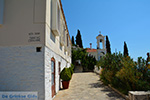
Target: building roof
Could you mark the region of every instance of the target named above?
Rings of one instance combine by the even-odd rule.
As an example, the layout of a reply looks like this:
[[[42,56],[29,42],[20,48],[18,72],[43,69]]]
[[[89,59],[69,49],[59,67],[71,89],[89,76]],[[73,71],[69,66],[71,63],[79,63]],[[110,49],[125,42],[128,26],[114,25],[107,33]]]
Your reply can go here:
[[[72,46],[72,44],[70,36],[68,29],[67,23],[66,20],[64,13],[64,10],[63,9],[61,0],[59,0],[61,9],[64,19],[67,30],[69,37],[69,39]]]
[[[97,49],[93,49],[87,48],[87,50],[85,51],[90,52],[97,52]]]
[[[100,36],[104,36],[101,34],[97,35]]]

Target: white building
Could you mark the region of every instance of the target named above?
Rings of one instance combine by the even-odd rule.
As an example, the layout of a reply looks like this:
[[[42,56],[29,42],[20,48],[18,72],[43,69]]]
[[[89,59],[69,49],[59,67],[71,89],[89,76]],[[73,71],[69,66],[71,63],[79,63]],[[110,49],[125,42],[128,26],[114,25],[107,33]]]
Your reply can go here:
[[[97,49],[93,49],[92,47],[92,43],[90,43],[90,48],[87,48],[87,50],[88,54],[94,56],[98,62],[100,59],[100,58],[106,54],[105,40],[105,36],[104,36],[101,34],[100,34],[96,37],[97,41]]]
[[[65,67],[69,67],[71,63],[71,43],[65,18],[64,13],[62,7],[61,0],[0,0],[0,91],[38,91],[38,100],[51,100],[54,96],[59,90],[60,84],[60,79],[59,74],[61,70]]]

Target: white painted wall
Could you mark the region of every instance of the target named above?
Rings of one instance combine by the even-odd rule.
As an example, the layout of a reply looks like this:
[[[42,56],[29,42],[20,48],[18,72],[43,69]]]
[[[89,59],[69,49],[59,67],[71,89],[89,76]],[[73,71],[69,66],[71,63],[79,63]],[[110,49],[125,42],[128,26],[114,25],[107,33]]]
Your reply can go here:
[[[60,91],[59,90],[59,81],[58,66],[58,62],[61,62],[61,71],[65,66],[69,67],[71,63],[71,45],[68,49],[64,46],[62,46],[62,51],[60,48],[60,41],[61,43],[59,36],[56,36],[56,42],[54,42],[50,39],[50,35],[52,31],[51,28],[52,21],[51,18],[51,12],[52,8],[51,3],[52,0],[5,0],[4,9],[4,17],[2,26],[0,28],[0,91],[34,91],[38,91],[39,100],[50,100],[52,99],[51,88],[51,58],[54,57],[56,61],[56,92]],[[36,47],[40,47],[38,46],[42,47],[42,52],[36,52]],[[28,41],[32,38],[35,40],[34,38],[40,38],[40,40],[38,41]],[[61,16],[62,20],[65,21],[64,17]],[[59,6],[60,8],[60,5],[59,0],[57,0]],[[65,36],[69,33],[66,30]],[[65,49],[67,53],[65,55]],[[65,40],[65,44],[66,46],[66,41]],[[68,54],[69,51],[69,56]],[[70,43],[71,44],[71,40]]]
[[[64,17],[63,16],[63,12],[62,12],[59,0],[46,0],[46,17],[45,32],[45,45],[50,49],[56,53],[58,55],[65,59],[69,62],[71,63],[71,58],[70,60],[71,56],[71,41],[69,41],[69,44],[70,46],[67,47],[66,44],[67,46],[67,41],[66,43],[67,38],[65,38],[64,45],[62,45],[62,51],[60,48],[61,40],[62,38],[60,37],[66,37],[67,33],[68,34],[66,26]],[[59,31],[59,35],[55,35],[55,42],[51,40],[53,39],[50,38],[52,33],[53,34],[54,34],[52,26],[53,27],[57,26],[56,29],[58,29],[58,24],[57,19],[58,15],[57,11],[58,11],[57,9],[59,8],[60,10],[60,27],[62,31],[56,30]],[[69,55],[68,55],[64,53],[66,50],[67,54],[69,51]],[[66,31],[64,35],[63,29],[64,31],[64,27]]]
[[[32,46],[16,46],[4,47],[0,47],[0,91],[37,91],[38,93],[39,100],[44,100],[44,62],[44,49],[42,45],[36,45]],[[36,47],[40,47],[38,46],[42,47],[42,52],[36,52]]]
[[[36,45],[32,46],[16,46],[4,47],[0,47],[0,91],[37,91],[38,93],[39,100],[50,100],[52,99],[51,86],[51,58],[54,57],[55,59],[55,78],[56,94],[59,90],[59,67],[58,63],[61,62],[61,69],[62,71],[64,67],[70,67],[71,63],[72,62],[69,62],[65,59],[48,48],[41,45]],[[36,47],[42,47],[42,52],[36,52]]]
[[[45,15],[45,4],[46,6],[45,0],[4,0],[4,10],[3,23],[1,27],[0,28],[0,46],[4,46],[21,45],[25,45],[40,44],[44,44],[44,39]],[[29,39],[32,37],[40,38],[40,41],[29,42]],[[39,35],[35,35],[35,33],[40,33]],[[29,33],[33,33],[33,35],[29,35]]]
[[[56,84],[55,86],[56,94],[59,90],[59,76],[60,78],[59,73],[59,67],[58,63],[61,62],[61,69],[62,71],[64,67],[70,67],[70,62],[68,62],[63,58],[59,55],[58,55],[47,47],[45,47],[45,58],[44,56],[45,60],[45,67],[44,65],[45,71],[45,100],[50,100],[52,99],[51,86],[51,58],[53,57],[55,60],[55,82]]]

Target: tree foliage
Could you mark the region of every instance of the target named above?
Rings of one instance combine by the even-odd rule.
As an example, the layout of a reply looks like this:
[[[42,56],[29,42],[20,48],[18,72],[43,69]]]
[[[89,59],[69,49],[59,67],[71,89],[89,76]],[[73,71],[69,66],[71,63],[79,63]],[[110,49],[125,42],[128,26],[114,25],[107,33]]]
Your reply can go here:
[[[76,37],[76,45],[79,45],[80,48],[83,48],[81,35],[80,32],[80,30],[76,30],[78,31]]]
[[[94,65],[95,66],[97,61],[96,61],[95,57],[88,55],[88,52],[87,54],[86,49],[79,49],[75,50],[72,50],[72,62],[74,65],[76,60],[80,60],[81,62],[82,68],[83,66],[83,71],[92,70],[94,69]]]
[[[107,53],[111,54],[111,51],[110,44],[107,34],[106,37],[106,47]]]
[[[145,60],[140,57],[138,58],[138,62],[133,61],[133,59],[128,56],[123,56],[120,52],[119,54],[115,53],[113,54],[107,54],[98,62],[97,66],[101,66],[102,70],[101,74],[100,75],[102,81],[106,84],[110,84],[121,92],[125,94],[129,93],[127,92],[130,91],[146,91],[150,90],[150,72],[146,66]]]
[[[74,37],[73,35],[71,41],[72,39],[72,45],[75,45],[74,38]]]
[[[124,43],[124,56],[129,56],[128,51],[127,45],[125,41]]]

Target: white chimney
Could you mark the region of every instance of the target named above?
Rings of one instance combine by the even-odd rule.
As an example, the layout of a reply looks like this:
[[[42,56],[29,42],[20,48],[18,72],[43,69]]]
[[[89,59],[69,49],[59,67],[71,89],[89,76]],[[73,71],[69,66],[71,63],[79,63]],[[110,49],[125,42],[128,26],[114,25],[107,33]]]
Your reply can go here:
[[[92,49],[92,43],[90,43],[90,49]]]

